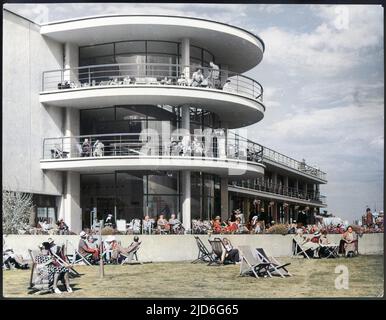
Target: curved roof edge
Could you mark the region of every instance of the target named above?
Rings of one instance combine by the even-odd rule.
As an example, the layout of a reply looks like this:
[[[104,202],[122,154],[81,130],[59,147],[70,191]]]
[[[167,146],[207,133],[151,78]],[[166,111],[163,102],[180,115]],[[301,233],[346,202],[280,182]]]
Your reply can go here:
[[[78,21],[95,19],[99,18],[122,17],[165,17],[172,18],[191,19],[208,22],[215,23],[234,28],[243,31],[256,38],[262,45],[264,54],[265,50],[265,43],[260,37],[253,33],[240,27],[225,23],[207,19],[200,18],[187,16],[164,15],[151,15],[137,14],[133,15],[121,14],[110,14],[108,15],[99,15],[83,17],[68,19],[63,20],[59,20],[47,23],[42,24],[39,26],[48,26],[58,24],[68,23]]]

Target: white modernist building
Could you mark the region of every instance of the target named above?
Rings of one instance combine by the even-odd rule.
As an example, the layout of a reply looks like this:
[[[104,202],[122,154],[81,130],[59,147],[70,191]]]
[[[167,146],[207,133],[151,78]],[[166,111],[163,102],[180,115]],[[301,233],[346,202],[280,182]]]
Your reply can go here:
[[[181,219],[186,229],[191,229],[191,221],[197,219],[209,220],[218,214],[227,219],[231,210],[239,207],[247,214],[257,211],[266,222],[309,219],[326,204],[319,191],[319,185],[327,182],[325,173],[245,138],[236,130],[258,122],[264,117],[263,87],[255,80],[242,74],[261,63],[265,45],[259,37],[243,29],[218,22],[186,17],[143,15],[131,16],[125,15],[101,16],[54,22],[39,25],[4,9],[3,34],[3,189],[33,193],[37,219],[52,222],[63,217],[74,233],[91,226],[94,220],[104,218],[109,212],[117,219],[128,221],[148,215],[154,218],[162,212],[168,219],[173,212]]]

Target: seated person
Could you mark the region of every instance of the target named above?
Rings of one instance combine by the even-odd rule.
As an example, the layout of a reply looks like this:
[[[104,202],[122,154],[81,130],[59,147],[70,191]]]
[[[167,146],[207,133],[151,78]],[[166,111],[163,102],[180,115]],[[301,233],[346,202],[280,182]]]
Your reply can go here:
[[[177,219],[175,214],[171,214],[171,219],[170,217],[168,224],[169,222],[171,232],[173,233],[177,233],[177,229],[181,226],[181,222]]]
[[[138,236],[134,236],[134,241],[130,244],[128,248],[121,247],[118,243],[115,247],[112,253],[112,259],[117,260],[118,260],[119,256],[121,253],[128,256],[126,262],[130,262],[132,259],[134,254],[138,248],[138,247],[141,243]]]
[[[224,248],[221,259],[221,263],[224,264],[225,259],[226,259],[234,263],[238,263],[240,262],[240,258],[239,251],[237,248],[233,248],[233,247],[229,239],[225,238],[223,238],[223,243],[225,248]]]
[[[93,156],[96,157],[102,157],[104,154],[104,145],[101,141],[97,140],[96,141],[93,146],[94,150],[93,151]]]
[[[196,72],[194,72],[192,78],[192,82],[191,86],[196,87],[201,86],[204,80],[204,76],[203,76],[201,68],[198,68]]]
[[[170,229],[170,225],[169,225],[167,220],[165,219],[163,214],[160,214],[158,219],[157,222],[157,228],[158,232],[168,232]]]
[[[42,285],[46,284],[48,289],[50,283],[54,284],[53,285],[53,289],[55,293],[59,294],[63,293],[57,287],[58,280],[61,279],[65,284],[67,292],[72,292],[69,282],[69,270],[68,268],[72,265],[61,266],[57,261],[57,260],[50,255],[50,244],[44,241],[40,247],[40,252],[35,258],[36,268],[37,272],[37,276],[34,281],[34,285]]]
[[[62,235],[68,234],[69,230],[68,226],[66,224],[63,219],[59,219],[61,220],[57,221],[56,225],[58,226],[59,234]]]
[[[236,232],[244,233],[248,233],[249,231],[247,227],[243,224],[242,225],[241,218],[242,217],[237,217],[235,222],[234,223],[236,228],[237,226]]]
[[[104,241],[103,243],[105,255],[105,258],[107,262],[111,262],[112,258],[112,254],[114,250],[118,247],[118,243],[116,239],[113,235],[109,235]]]
[[[6,269],[11,269],[14,267],[18,269],[28,269],[28,264],[23,262],[23,257],[20,255],[14,253],[13,249],[7,249],[3,251],[3,268]]]
[[[230,80],[226,80],[225,84],[224,84],[222,89],[224,90],[222,91],[232,92],[233,90],[231,83],[231,81]]]
[[[238,229],[238,224],[237,226],[236,221],[232,222],[230,218],[227,223],[227,226],[222,230],[228,233],[235,233]]]
[[[123,80],[123,84],[126,85],[131,83],[131,80],[129,76],[125,76]]]
[[[313,250],[312,251],[314,252],[314,256],[316,259],[319,255],[318,254],[320,247],[319,243],[313,242],[306,236],[304,235],[303,230],[304,229],[298,229],[297,232],[296,236],[294,237],[295,239],[305,251]]]
[[[52,229],[52,227],[47,221],[47,220],[42,221],[44,222],[40,222],[40,224],[42,231],[47,232]]]
[[[220,216],[216,216],[212,224],[213,233],[217,234],[221,233],[222,229],[221,223],[221,219]]]
[[[170,85],[172,82],[172,80],[165,76],[160,82],[162,84],[166,85]]]
[[[348,226],[346,232],[343,234],[342,239],[343,243],[344,241],[344,253],[346,257],[351,253],[355,255],[357,252],[357,240],[358,242],[357,234],[354,232],[352,227],[350,226]]]
[[[185,79],[185,74],[183,73],[181,73],[179,78],[177,80],[177,84],[180,86],[188,86],[188,82],[186,78]]]
[[[150,219],[149,215],[146,215],[143,220],[142,222],[143,224],[143,232],[149,234],[153,233],[152,232],[154,220],[152,219]]]
[[[81,255],[85,257],[86,256],[89,254],[92,254],[92,262],[95,263],[98,261],[99,261],[99,249],[90,247],[87,241],[86,242],[87,236],[87,234],[83,231],[81,231],[80,234],[80,240],[78,246],[78,250]]]

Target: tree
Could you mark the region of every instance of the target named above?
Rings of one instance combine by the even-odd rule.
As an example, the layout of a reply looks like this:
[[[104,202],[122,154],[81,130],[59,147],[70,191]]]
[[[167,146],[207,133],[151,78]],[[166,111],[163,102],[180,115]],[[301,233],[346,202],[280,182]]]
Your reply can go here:
[[[21,230],[28,227],[30,215],[33,210],[32,194],[3,190],[2,193],[3,200],[2,205],[2,212],[3,234],[17,234],[19,230]]]

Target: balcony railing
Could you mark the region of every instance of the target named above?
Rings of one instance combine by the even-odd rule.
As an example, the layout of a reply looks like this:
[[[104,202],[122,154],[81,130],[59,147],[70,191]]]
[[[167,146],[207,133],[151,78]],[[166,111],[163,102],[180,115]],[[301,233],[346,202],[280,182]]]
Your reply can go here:
[[[233,181],[229,184],[232,186],[236,186],[254,190],[272,193],[289,197],[302,200],[309,201],[317,202],[324,205],[326,204],[326,197],[322,195],[318,192],[304,192],[304,190],[298,188],[288,187],[278,184],[277,185],[270,183],[264,183],[260,182],[260,183],[248,181]]]
[[[283,165],[301,172],[308,175],[313,176],[326,181],[327,178],[325,173],[318,169],[308,165],[303,161],[301,162],[266,147],[263,147],[263,158]]]
[[[256,81],[248,77],[229,71],[215,68],[211,68],[192,66],[184,66],[176,64],[144,63],[140,64],[128,63],[123,64],[112,64],[96,65],[67,69],[52,70],[43,72],[42,77],[42,92],[46,91],[105,86],[124,86],[147,85],[184,86],[220,90],[241,95],[258,101],[263,103],[263,87]],[[195,72],[201,68],[201,75]]]
[[[231,135],[226,136],[223,131],[218,132],[214,131],[201,134],[197,134],[191,135],[180,132],[175,132],[169,135],[160,135],[146,132],[136,133],[114,134],[91,135],[51,138],[45,138],[43,144],[43,159],[64,159],[79,158],[122,157],[122,156],[135,158],[148,157],[155,157],[159,158],[166,157],[192,157],[200,159],[210,158],[222,159],[241,160],[256,163],[262,163],[262,148],[259,144],[253,143],[241,138]]]

